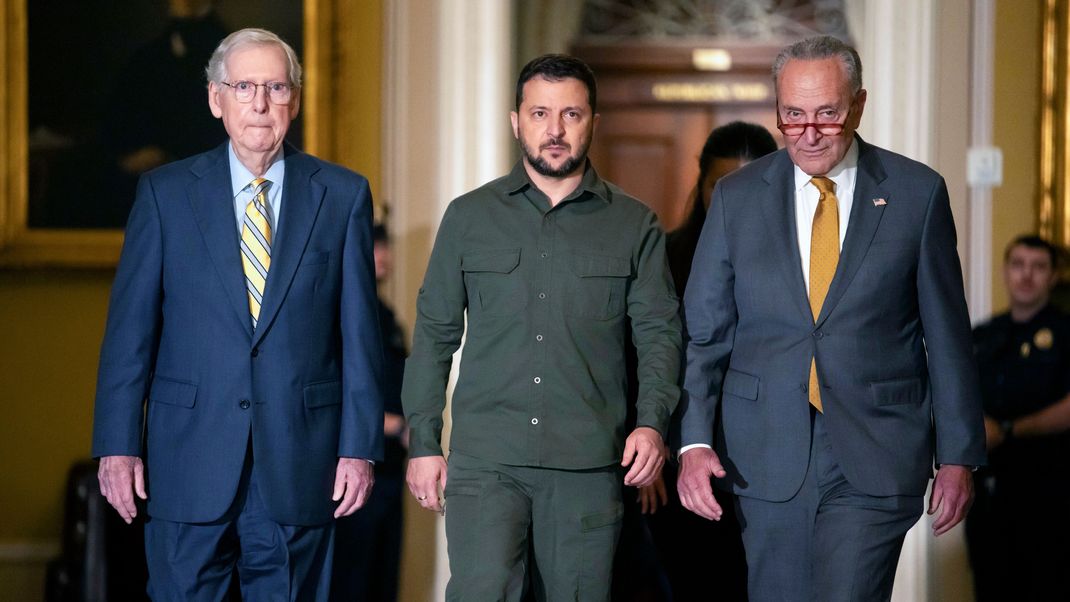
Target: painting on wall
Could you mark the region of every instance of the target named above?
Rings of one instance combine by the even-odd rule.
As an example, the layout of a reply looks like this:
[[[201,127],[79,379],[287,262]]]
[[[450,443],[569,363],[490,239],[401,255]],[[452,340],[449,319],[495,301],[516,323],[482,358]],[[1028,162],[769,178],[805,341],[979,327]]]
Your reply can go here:
[[[52,1],[0,0],[4,38],[2,67],[8,94],[0,103],[0,139],[4,140],[0,248],[0,263],[7,265],[114,265],[139,175],[163,164],[207,150],[227,140],[221,122],[209,113],[204,70],[212,51],[229,32],[245,27],[263,27],[277,33],[303,55],[303,3],[281,0],[159,0],[121,4],[104,0]],[[290,131],[290,141],[301,147],[301,117]]]

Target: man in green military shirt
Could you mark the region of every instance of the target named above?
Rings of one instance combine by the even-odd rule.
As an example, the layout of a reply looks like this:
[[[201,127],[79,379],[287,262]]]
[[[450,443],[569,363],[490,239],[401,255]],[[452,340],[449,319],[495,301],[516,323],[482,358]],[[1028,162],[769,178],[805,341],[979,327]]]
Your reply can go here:
[[[447,600],[518,600],[529,580],[538,599],[607,600],[612,562],[622,514],[621,484],[635,487],[651,483],[668,454],[662,438],[677,402],[681,336],[675,295],[664,252],[664,236],[651,210],[598,176],[586,156],[597,122],[595,76],[584,62],[564,55],[546,55],[529,62],[519,74],[512,125],[523,156],[510,173],[454,200],[444,214],[418,301],[413,346],[401,396],[411,431],[408,488],[424,508],[445,512],[451,575]],[[626,393],[625,347],[628,325],[638,353],[637,427],[625,439]],[[467,310],[467,330],[459,378],[452,399],[452,430],[448,468],[440,444],[446,386],[453,356],[465,332]]]

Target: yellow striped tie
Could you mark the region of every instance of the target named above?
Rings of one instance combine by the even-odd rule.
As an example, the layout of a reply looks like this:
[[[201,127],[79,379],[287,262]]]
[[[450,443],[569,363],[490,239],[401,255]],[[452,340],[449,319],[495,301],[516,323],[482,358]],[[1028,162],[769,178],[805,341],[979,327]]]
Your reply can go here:
[[[835,183],[826,177],[813,177],[810,182],[821,192],[813,220],[810,256],[809,285],[809,300],[815,323],[820,313],[830,285],[836,270],[840,253],[839,238],[838,200],[835,194]],[[819,412],[823,411],[816,369],[816,354],[811,365],[808,389],[810,402]]]
[[[272,233],[267,210],[267,191],[272,182],[262,178],[257,178],[249,185],[253,190],[253,200],[247,205],[243,219],[241,238],[242,261],[245,278],[252,324],[255,330],[259,318],[270,262]]]

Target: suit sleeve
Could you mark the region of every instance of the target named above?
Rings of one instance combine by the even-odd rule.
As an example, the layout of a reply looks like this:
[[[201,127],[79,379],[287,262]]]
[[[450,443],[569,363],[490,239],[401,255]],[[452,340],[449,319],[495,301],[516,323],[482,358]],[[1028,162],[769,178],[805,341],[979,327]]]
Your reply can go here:
[[[972,340],[967,309],[963,293],[963,280],[956,247],[956,233],[945,183],[941,177],[931,195],[923,229],[917,275],[918,303],[928,362],[936,443],[936,463],[978,466],[985,463],[985,442],[978,374],[972,352]]]
[[[419,291],[417,302],[417,316],[413,333],[413,348],[406,365],[402,393],[402,402],[410,432],[410,457],[442,455],[441,436],[446,399],[445,395],[453,356],[460,345],[464,331],[467,294],[461,269],[461,233],[456,202],[447,209],[440,225],[423,283]]]
[[[108,316],[101,351],[95,402],[92,453],[94,457],[117,455],[141,455],[144,408],[158,347],[161,324],[163,288],[162,277],[162,227],[156,196],[150,176],[142,176],[138,184],[136,196],[125,231],[125,238],[110,298]]]
[[[679,447],[697,444],[713,445],[713,423],[721,396],[721,387],[731,354],[737,320],[737,311],[734,292],[735,275],[729,252],[728,244],[723,186],[719,183],[715,189],[708,214],[698,241],[691,272],[685,292],[683,306],[685,353],[684,382],[680,413],[681,421]]]
[[[628,313],[632,327],[632,339],[637,351],[639,389],[637,401],[637,426],[652,427],[666,438],[669,419],[678,402],[680,394],[677,379],[679,373],[681,349],[680,322],[678,312],[678,305],[665,254],[665,236],[651,211],[645,218],[640,229],[636,257],[637,274],[629,289],[627,299]]]
[[[338,455],[342,457],[382,460],[383,454],[383,355],[378,317],[372,235],[372,198],[367,180],[361,178],[357,187],[355,203],[348,220],[342,260],[342,281],[340,305],[340,320],[342,344],[342,384],[343,388],[342,415]]]

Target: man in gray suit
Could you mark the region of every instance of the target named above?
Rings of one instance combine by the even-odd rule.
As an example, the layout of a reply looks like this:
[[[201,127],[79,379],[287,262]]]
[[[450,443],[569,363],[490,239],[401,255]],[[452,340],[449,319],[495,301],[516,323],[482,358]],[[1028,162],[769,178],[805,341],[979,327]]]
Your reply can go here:
[[[928,480],[936,473],[928,508],[936,535],[946,532],[964,518],[973,497],[971,469],[984,462],[984,432],[953,220],[944,179],[924,165],[865,143],[855,132],[866,101],[856,50],[831,37],[816,37],[784,48],[773,65],[779,121],[786,148],[753,162],[719,181],[698,245],[684,306],[688,336],[678,487],[683,506],[713,521],[722,515],[709,481],[736,492],[748,565],[748,589],[752,600],[877,600],[890,598],[897,561],[906,532],[920,518]]]

